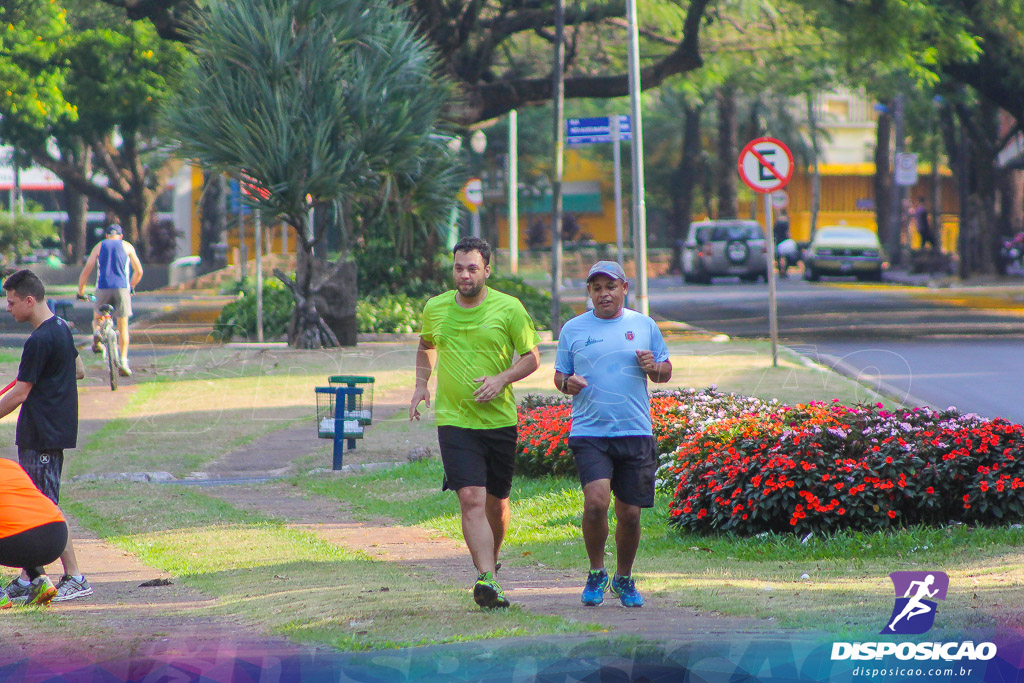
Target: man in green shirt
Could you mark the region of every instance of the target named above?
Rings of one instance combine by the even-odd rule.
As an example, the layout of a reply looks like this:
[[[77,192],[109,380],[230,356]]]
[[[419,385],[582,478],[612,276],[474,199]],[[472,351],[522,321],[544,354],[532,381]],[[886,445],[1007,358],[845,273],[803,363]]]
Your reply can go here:
[[[539,336],[529,315],[519,300],[485,286],[490,273],[490,246],[480,238],[464,238],[453,248],[455,289],[430,299],[424,307],[417,359],[417,381],[410,407],[410,419],[420,420],[419,403],[431,407],[428,383],[435,360],[438,368],[436,416],[439,443],[445,474],[442,490],[456,490],[459,499],[464,537],[479,575],[474,588],[474,600],[483,608],[507,607],[509,603],[494,577],[499,549],[511,519],[509,502],[517,437],[517,412],[511,385],[539,368]],[[513,363],[514,353],[520,357]]]

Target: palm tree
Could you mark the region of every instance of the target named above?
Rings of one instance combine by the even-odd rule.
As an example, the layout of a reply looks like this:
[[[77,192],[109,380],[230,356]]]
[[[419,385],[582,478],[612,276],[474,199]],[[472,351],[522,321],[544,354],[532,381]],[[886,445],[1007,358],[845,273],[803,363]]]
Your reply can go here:
[[[362,239],[383,234],[396,243],[407,244],[445,225],[461,179],[461,168],[448,149],[439,122],[453,92],[448,82],[438,77],[434,53],[415,32],[403,11],[382,0],[214,0],[192,33],[193,60],[184,75],[183,86],[164,112],[169,135],[179,142],[179,155],[196,159],[207,170],[240,178],[253,188],[247,201],[265,216],[283,220],[293,227],[298,243],[298,267],[295,280],[278,273],[295,294],[297,303],[288,342],[303,349],[355,342],[355,267],[347,255]],[[340,257],[329,264],[317,246],[328,229],[338,229]],[[329,327],[319,311],[334,307]]]

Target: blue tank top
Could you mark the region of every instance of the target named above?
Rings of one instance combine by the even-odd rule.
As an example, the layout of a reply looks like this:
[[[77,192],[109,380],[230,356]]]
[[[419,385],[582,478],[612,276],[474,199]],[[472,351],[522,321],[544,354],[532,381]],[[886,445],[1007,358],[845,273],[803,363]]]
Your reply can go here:
[[[128,258],[121,240],[111,239],[104,239],[101,243],[98,259],[98,270],[97,289],[124,289],[129,288],[128,271]]]

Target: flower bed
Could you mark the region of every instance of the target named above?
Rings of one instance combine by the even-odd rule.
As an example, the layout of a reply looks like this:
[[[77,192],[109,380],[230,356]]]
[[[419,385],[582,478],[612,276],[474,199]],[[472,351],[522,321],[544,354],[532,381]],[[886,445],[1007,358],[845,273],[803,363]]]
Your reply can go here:
[[[814,403],[756,416],[744,415],[721,421],[683,441],[673,456],[677,462],[667,469],[676,483],[670,523],[698,532],[726,530],[745,535],[764,531],[829,532],[839,529],[872,529],[919,524],[942,524],[954,521],[977,523],[1007,523],[1024,520],[1024,498],[1015,491],[1024,487],[1024,427],[1001,420],[986,420],[952,410],[937,412],[922,408],[888,413],[880,405],[852,407]]]
[[[721,393],[713,386],[703,390],[687,389],[653,392],[651,396],[652,423],[662,464],[659,474],[659,484],[668,464],[675,462],[670,456],[683,440],[709,425],[725,419],[743,414],[765,414],[779,407],[776,402],[765,402],[757,398]],[[519,436],[516,465],[517,473],[532,476],[576,474],[576,468],[567,442],[571,421],[571,400],[564,396],[547,397],[531,395],[524,398],[519,407]]]
[[[1024,478],[1024,427],[1001,420],[988,420],[950,410],[913,409],[887,413],[880,404],[874,406],[813,403],[794,407],[719,392],[713,388],[702,390],[661,391],[652,393],[652,420],[661,460],[658,483],[673,494],[670,523],[697,532],[728,531],[744,535],[766,531],[831,532],[842,528],[870,530],[919,524],[933,525],[954,522],[1002,524],[1024,521]],[[520,407],[517,471],[530,476],[575,474],[575,468],[567,442],[572,417],[568,399],[528,397]]]

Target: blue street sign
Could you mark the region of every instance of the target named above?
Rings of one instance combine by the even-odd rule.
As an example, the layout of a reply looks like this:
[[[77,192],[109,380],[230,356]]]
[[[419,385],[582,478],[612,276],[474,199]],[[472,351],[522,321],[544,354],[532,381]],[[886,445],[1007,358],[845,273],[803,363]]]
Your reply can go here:
[[[239,180],[229,180],[229,191],[231,212],[237,215],[246,216],[250,214],[250,208],[242,200],[239,183]]]
[[[589,118],[566,119],[566,143],[571,146],[612,142],[611,122],[609,117],[593,117]],[[620,131],[619,136],[622,141],[631,141],[631,124],[629,115],[619,115],[619,121]]]

